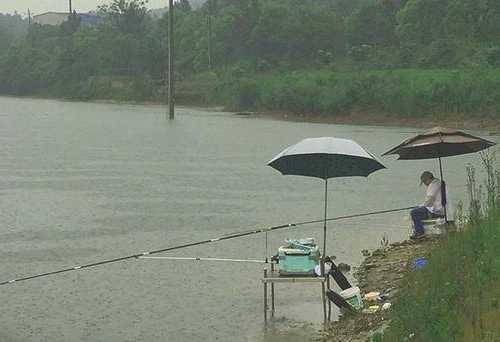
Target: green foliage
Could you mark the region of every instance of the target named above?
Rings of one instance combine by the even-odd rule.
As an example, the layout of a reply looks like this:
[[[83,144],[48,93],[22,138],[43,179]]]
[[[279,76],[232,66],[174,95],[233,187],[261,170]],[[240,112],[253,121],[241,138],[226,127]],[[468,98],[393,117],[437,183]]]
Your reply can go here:
[[[428,0],[409,0],[406,4],[397,14],[398,23],[396,29],[400,42],[405,62],[414,65],[449,66],[456,65],[477,53],[483,43],[487,43],[495,45],[500,35],[500,2],[492,0],[444,0],[440,1]],[[437,57],[440,51],[447,56],[442,58]]]
[[[435,66],[440,67],[448,67],[452,66],[456,64],[456,48],[453,41],[446,39],[439,39],[434,41],[430,44],[424,48],[422,50],[420,58],[418,61],[418,65],[424,67],[431,67]]]
[[[215,105],[223,103],[228,104],[222,99],[218,99],[215,97],[216,89],[218,85],[218,76],[213,72],[203,72],[195,75],[191,78],[184,80],[181,82],[177,83],[176,92],[176,102],[180,104],[201,105]],[[163,94],[163,98],[165,98],[165,94]]]
[[[27,20],[22,18],[20,15],[16,14],[12,15],[8,14],[0,14],[0,56],[5,53],[8,49],[15,41],[23,38],[26,34],[28,29],[28,25]]]
[[[349,43],[354,46],[363,44],[378,45],[383,45],[385,46],[393,44],[396,40],[395,33],[397,6],[392,2],[374,1],[365,3],[353,12],[346,20],[346,28]]]
[[[145,6],[148,0],[114,0],[108,5],[103,5],[98,8],[100,15],[105,18],[105,21],[115,29],[123,34],[129,34],[139,36],[145,33],[147,26],[147,10]]]
[[[466,113],[474,112],[496,114],[498,106],[498,82],[484,69],[500,67],[500,2],[492,0],[211,0],[193,10],[186,0],[175,3],[176,54],[175,58],[176,80],[192,85],[198,95],[184,87],[185,99],[203,98],[234,108],[264,108],[330,114],[369,109],[412,115],[446,111]],[[98,96],[93,89],[100,89],[114,97],[123,90],[106,91],[100,86],[94,86],[95,80],[110,79],[126,79],[137,83],[139,97],[132,94],[131,98],[150,96],[154,99],[162,94],[168,58],[167,41],[168,14],[157,20],[148,15],[145,0],[112,0],[109,4],[98,7],[99,21],[93,26],[82,25],[74,14],[59,27],[33,24],[27,30],[25,20],[17,16],[0,16],[0,91],[19,94],[49,92],[59,96],[80,97]],[[208,89],[215,89],[211,96],[189,82],[206,73],[215,73],[214,83]],[[480,71],[454,73],[452,69],[472,67]],[[367,70],[394,70],[388,73]],[[424,68],[430,70],[418,72],[414,68]],[[318,74],[308,70],[322,70]]]
[[[398,21],[397,32],[403,45],[407,44],[419,46],[424,46],[429,44],[444,34],[443,20],[446,16],[447,4],[448,0],[439,1],[431,0],[409,0],[406,5],[398,13]]]
[[[349,72],[335,72],[327,70],[321,70],[314,72],[292,72],[253,76],[252,80],[247,72],[232,69],[219,83],[217,90],[217,97],[221,103],[228,104],[230,108],[248,108],[251,104],[254,109],[282,110],[306,114],[319,114],[330,115],[345,114],[356,111],[365,111],[379,113],[391,113],[400,115],[417,116],[445,113],[465,113],[471,115],[486,115],[495,116],[500,114],[495,104],[500,102],[500,70],[481,69],[467,70],[404,70]],[[257,98],[242,104],[240,90]],[[251,90],[249,84],[253,85]]]
[[[258,57],[270,62],[275,65],[283,64],[284,59],[287,65],[306,66],[317,60],[317,52],[321,50],[330,52],[332,55],[343,54],[345,43],[344,29],[341,20],[331,5],[323,2],[301,2],[280,0],[282,1],[264,1],[260,9],[261,14],[257,24],[252,33],[251,43],[255,45],[255,50],[258,54]]]
[[[55,67],[49,54],[42,50],[36,49],[24,44],[19,44],[9,49],[3,60],[2,68],[0,68],[0,79],[4,80],[0,84],[0,90],[4,92],[16,94],[23,94],[30,93],[38,89],[42,89],[47,86],[54,79]]]
[[[499,261],[500,241],[500,213],[498,209],[499,182],[498,173],[492,164],[494,160],[487,156],[482,158],[486,167],[487,179],[486,183],[487,197],[484,206],[488,209],[484,217],[475,216],[463,232],[457,233],[442,241],[434,250],[424,270],[416,271],[409,277],[393,308],[391,326],[376,340],[385,342],[414,341],[433,341],[437,342],[460,341],[498,341],[500,337],[500,329],[498,322],[500,311],[498,304],[500,293],[500,265]]]
[[[487,341],[499,340],[500,332],[496,323],[488,322],[490,315],[498,319],[500,312],[492,303],[500,294],[498,287],[500,272],[498,251],[500,246],[500,236],[498,227],[500,220],[500,215],[493,213],[488,219],[472,227],[467,231],[445,241],[435,249],[425,270],[412,274],[403,292],[394,306],[393,318],[390,329],[384,333],[383,341],[402,341],[412,335],[412,341],[485,341],[484,336],[496,337]]]
[[[487,65],[498,68],[499,66],[500,68],[500,46],[493,46],[479,50],[478,54],[484,59],[484,64]]]

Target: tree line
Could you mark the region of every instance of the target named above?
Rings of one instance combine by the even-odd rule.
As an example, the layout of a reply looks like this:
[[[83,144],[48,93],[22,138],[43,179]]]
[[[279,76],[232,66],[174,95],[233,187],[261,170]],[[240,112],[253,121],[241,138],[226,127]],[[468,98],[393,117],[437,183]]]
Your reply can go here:
[[[193,9],[187,0],[175,2],[176,79],[181,81],[208,72],[220,75],[258,74],[324,69],[339,71],[378,69],[483,67],[500,67],[500,2],[496,0],[208,0],[200,7]],[[83,25],[74,14],[61,26],[53,26],[33,24],[27,27],[26,21],[16,17],[26,28],[23,34],[13,35],[7,31],[6,16],[0,15],[0,92],[18,94],[51,92],[60,96],[94,97],[103,92],[110,82],[130,84],[130,91],[121,95],[150,98],[154,96],[155,85],[164,83],[166,66],[168,15],[155,19],[149,15],[145,0],[113,0],[107,5],[101,6],[96,10],[100,20],[94,25]]]

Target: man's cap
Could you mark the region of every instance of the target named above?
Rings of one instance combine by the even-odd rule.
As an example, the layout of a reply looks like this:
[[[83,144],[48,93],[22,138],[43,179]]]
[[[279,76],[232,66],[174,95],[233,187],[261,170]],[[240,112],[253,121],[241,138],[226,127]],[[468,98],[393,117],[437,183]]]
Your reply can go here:
[[[421,175],[420,177],[421,181],[420,185],[424,184],[423,183],[423,179],[425,178],[428,178],[433,179],[434,177],[433,173],[429,171],[424,171]]]

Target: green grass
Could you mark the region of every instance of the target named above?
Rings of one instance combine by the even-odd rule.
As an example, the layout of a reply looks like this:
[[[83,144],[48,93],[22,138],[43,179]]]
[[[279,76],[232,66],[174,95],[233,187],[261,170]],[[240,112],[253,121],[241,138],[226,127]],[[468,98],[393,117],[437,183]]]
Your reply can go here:
[[[470,115],[485,115],[494,117],[500,114],[500,69],[448,70],[430,70],[403,69],[399,70],[382,70],[351,72],[337,72],[329,70],[301,71],[260,75],[250,74],[234,76],[229,73],[219,79],[216,98],[231,109],[254,109],[287,111],[306,114],[338,115],[358,111],[368,111],[405,116],[429,115],[443,113],[458,113]]]
[[[500,69],[485,68],[453,70],[449,69],[406,69],[384,70],[338,71],[330,69],[289,71],[268,73],[255,73],[250,69],[237,66],[211,72],[207,72],[176,81],[176,103],[188,105],[219,105],[231,110],[251,110],[274,111],[331,116],[360,112],[375,115],[379,113],[405,117],[421,117],[435,115],[459,114],[468,117],[500,117]],[[28,93],[22,91],[15,94],[24,95],[48,94],[57,97],[81,99],[109,99],[121,101],[160,101],[166,98],[165,87],[147,77],[127,77],[99,76],[68,84],[61,80],[54,84],[35,89]]]
[[[498,322],[500,317],[500,215],[496,211],[482,222],[472,226],[465,232],[457,234],[442,242],[440,246],[434,250],[428,264],[424,270],[415,272],[407,279],[407,283],[393,309],[391,326],[379,340],[386,342],[400,342],[412,336],[411,341],[449,342],[454,341],[500,341],[500,326]]]

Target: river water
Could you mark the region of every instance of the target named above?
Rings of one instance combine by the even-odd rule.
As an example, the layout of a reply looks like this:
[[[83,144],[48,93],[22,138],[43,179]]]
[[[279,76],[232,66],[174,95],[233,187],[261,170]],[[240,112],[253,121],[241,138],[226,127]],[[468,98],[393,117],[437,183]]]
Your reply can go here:
[[[182,107],[173,122],[166,120],[164,106],[100,104],[0,97],[0,281],[215,237],[228,233],[284,223],[321,219],[323,214],[323,182],[317,179],[281,175],[265,163],[287,146],[307,137],[332,136],[353,139],[377,155],[415,133],[419,129],[318,124],[276,121]],[[1,287],[0,341],[65,341],[302,341],[319,330],[322,317],[319,288],[315,285],[277,285],[277,317],[264,329],[261,279],[263,266],[258,264],[152,260],[133,260]],[[329,216],[411,206],[421,201],[425,189],[419,187],[418,175],[426,168],[438,172],[436,161],[397,161],[393,158],[382,158],[388,168],[365,178],[341,179],[329,181]],[[394,242],[409,235],[405,212],[362,219],[329,223],[328,254],[336,255],[338,261],[356,265],[362,260],[360,250],[377,248],[384,233]],[[265,255],[264,235],[254,236],[191,248],[163,255],[251,259],[263,259]],[[453,202],[465,197],[465,163],[480,163],[477,154],[445,159],[445,171]],[[320,242],[322,224],[269,234],[269,247],[274,253],[285,238],[315,237]]]

